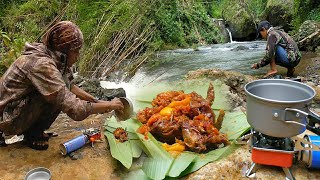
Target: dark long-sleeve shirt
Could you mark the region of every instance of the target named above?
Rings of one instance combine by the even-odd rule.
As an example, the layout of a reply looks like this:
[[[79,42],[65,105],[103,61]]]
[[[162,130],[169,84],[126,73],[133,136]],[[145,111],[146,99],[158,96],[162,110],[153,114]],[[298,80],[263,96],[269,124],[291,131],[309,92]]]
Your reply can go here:
[[[295,63],[296,61],[300,61],[301,57],[298,47],[296,43],[288,34],[283,31],[279,30],[276,30],[272,27],[268,30],[267,39],[266,53],[262,60],[257,64],[259,68],[268,65],[275,56],[276,50],[276,46],[279,45],[285,49],[286,49],[288,59],[290,63]]]

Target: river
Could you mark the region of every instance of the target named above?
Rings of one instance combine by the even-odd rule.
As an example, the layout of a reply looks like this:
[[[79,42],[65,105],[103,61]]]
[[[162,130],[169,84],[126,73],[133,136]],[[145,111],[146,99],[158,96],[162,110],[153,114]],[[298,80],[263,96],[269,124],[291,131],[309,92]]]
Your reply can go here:
[[[222,44],[216,44],[208,46],[201,46],[196,49],[181,49],[164,51],[156,53],[154,58],[144,66],[140,68],[130,82],[142,85],[148,84],[150,82],[173,81],[180,79],[190,71],[193,71],[199,69],[207,69],[216,68],[226,70],[238,71],[244,74],[257,75],[266,71],[262,69],[256,70],[250,69],[251,64],[259,61],[263,57],[266,45],[265,41],[254,41],[252,42],[237,42]]]
[[[224,70],[235,71],[248,75],[254,75],[259,76],[265,74],[269,68],[269,66],[255,70],[250,68],[251,64],[259,62],[264,55],[265,51],[266,43],[265,41],[254,41],[250,42],[236,42],[221,44],[217,44],[199,47],[196,49],[188,48],[190,49],[180,49],[163,51],[157,52],[151,60],[138,69],[135,75],[131,78],[129,82],[125,82],[117,83],[105,81],[101,82],[101,85],[106,88],[117,88],[121,87],[125,89],[129,97],[132,92],[137,90],[137,88],[145,86],[151,83],[157,83],[180,80],[190,71],[194,71],[200,69],[207,69],[216,68]],[[304,71],[305,67],[310,64],[312,58],[319,57],[314,53],[303,53],[302,59],[296,70],[297,73]],[[279,74],[286,75],[286,69],[278,66]]]

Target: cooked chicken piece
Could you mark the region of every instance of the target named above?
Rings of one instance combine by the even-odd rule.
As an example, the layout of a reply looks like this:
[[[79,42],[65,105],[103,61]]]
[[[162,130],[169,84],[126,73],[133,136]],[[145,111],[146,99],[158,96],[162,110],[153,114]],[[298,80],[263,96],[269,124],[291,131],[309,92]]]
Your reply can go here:
[[[225,112],[221,109],[217,120],[215,120],[215,115],[211,107],[215,97],[214,94],[214,89],[212,83],[210,83],[207,93],[207,98],[205,99],[195,92],[187,94],[183,93],[183,91],[171,91],[158,94],[152,102],[152,108],[146,108],[143,110],[138,112],[137,118],[143,125],[138,131],[145,135],[149,132],[153,134],[156,139],[163,142],[171,144],[175,143],[177,140],[185,145],[186,149],[199,153],[220,147],[220,144],[228,144],[228,139],[226,135],[219,133]]]

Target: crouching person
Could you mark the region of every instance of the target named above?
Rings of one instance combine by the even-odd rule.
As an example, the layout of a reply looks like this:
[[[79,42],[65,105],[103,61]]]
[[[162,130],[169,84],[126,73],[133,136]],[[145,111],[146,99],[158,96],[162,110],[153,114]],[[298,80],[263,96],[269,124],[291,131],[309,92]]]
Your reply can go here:
[[[24,134],[24,141],[27,146],[37,150],[47,150],[49,145],[48,142],[49,136],[43,132],[50,127],[61,111],[65,113],[71,118],[76,121],[82,121],[91,114],[108,112],[112,110],[123,110],[123,105],[120,100],[116,98],[110,101],[99,101],[75,85],[71,84],[72,75],[70,68],[78,59],[80,50],[83,44],[83,35],[79,28],[73,23],[69,21],[61,21],[48,30],[44,36],[41,43],[26,43],[24,53],[14,62],[0,79],[0,146],[5,146],[3,133],[7,135]]]

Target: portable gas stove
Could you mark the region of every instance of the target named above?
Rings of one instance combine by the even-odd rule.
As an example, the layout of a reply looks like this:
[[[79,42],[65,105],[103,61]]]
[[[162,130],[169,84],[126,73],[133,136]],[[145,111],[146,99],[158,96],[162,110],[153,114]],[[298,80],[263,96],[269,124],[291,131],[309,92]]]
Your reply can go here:
[[[301,138],[297,136],[301,134],[307,129],[317,133],[319,129],[320,117],[310,111],[310,106],[312,99],[316,96],[316,91],[311,87],[303,83],[282,79],[263,79],[253,81],[245,85],[244,89],[246,93],[246,109],[247,121],[253,129],[250,134],[250,142],[253,164],[246,174],[249,177],[256,169],[256,164],[270,165],[275,166],[282,167],[286,175],[287,179],[295,179],[292,174],[290,168],[294,160],[299,160],[301,159],[312,167],[318,167],[318,162],[315,156],[320,148],[317,145],[317,137]]]
[[[256,131],[252,130],[250,136],[252,159],[253,163],[249,169],[246,173],[246,176],[249,177],[256,172],[258,164],[264,165],[268,165],[281,167],[285,173],[287,179],[293,180],[295,179],[292,173],[290,168],[292,164],[295,157],[295,153],[294,149],[295,145],[293,141],[289,138],[281,138],[268,136]]]

